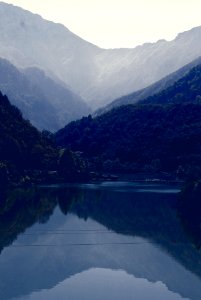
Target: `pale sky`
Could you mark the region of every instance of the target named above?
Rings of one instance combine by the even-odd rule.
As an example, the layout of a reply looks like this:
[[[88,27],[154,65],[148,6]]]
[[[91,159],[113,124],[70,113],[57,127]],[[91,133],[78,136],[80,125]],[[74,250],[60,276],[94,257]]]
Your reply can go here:
[[[147,42],[154,42],[160,39],[170,40],[175,38],[178,33],[201,25],[201,0],[9,0],[3,2],[11,3],[24,8],[40,15],[46,19],[63,24],[70,30],[84,39],[104,48],[132,47]]]

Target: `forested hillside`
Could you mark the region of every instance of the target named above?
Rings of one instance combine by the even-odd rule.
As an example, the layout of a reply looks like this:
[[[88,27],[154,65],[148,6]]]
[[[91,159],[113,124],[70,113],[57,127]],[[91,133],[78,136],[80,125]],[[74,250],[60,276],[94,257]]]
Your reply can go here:
[[[8,99],[0,93],[0,183],[5,183],[9,181],[18,181],[22,175],[26,174],[25,170],[38,170],[45,169],[47,170],[55,167],[57,155],[57,151],[48,137],[41,133],[29,123],[31,122],[24,120],[21,113],[15,106],[11,105]]]
[[[161,92],[174,85],[174,83],[181,79],[183,77],[187,75],[188,78],[188,73],[192,71],[193,73],[197,73],[191,70],[197,66],[196,70],[200,68],[201,61],[201,57],[199,57],[199,58],[186,65],[180,69],[173,73],[167,76],[153,84],[141,90],[139,90],[135,92],[117,99],[116,99],[106,106],[97,110],[93,115],[96,116],[104,113],[116,107],[123,106],[121,105],[135,104],[139,102],[152,96],[158,95]]]
[[[201,98],[201,64],[193,68],[183,77],[177,81],[172,85],[166,89],[158,93],[143,100],[142,102],[148,104],[164,104],[164,105],[172,103],[177,103],[196,102],[200,102]]]
[[[89,116],[78,121],[71,123],[63,129],[58,132],[56,136],[58,145],[69,147],[73,150],[80,151],[94,164],[95,168],[100,168],[116,171],[120,170],[133,171],[162,171],[186,173],[195,173],[194,169],[201,165],[201,105],[192,103],[184,104],[180,104],[164,106],[160,105],[130,105],[121,107],[113,110],[99,117],[93,119]]]
[[[181,173],[179,175],[199,176],[201,168],[201,64],[190,70],[187,74],[166,89],[154,95],[147,98],[135,105],[127,105],[116,108],[106,113],[94,118],[90,116],[69,124],[63,129],[58,132],[56,136],[58,145],[69,147],[73,150],[80,151],[91,161],[95,168],[112,170],[141,171],[164,171]]]

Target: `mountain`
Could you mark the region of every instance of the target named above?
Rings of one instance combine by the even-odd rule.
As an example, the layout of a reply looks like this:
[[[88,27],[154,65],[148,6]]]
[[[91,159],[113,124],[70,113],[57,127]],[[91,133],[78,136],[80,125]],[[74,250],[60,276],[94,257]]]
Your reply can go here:
[[[54,108],[54,114],[57,122],[56,126],[51,131],[56,131],[67,123],[74,120],[79,119],[80,117],[88,115],[92,111],[89,107],[81,97],[77,95],[67,88],[64,82],[56,81],[45,75],[44,71],[36,68],[29,68],[24,70],[24,73],[31,83],[39,89],[43,94],[47,100],[49,106]],[[51,125],[52,123],[50,117],[48,120]]]
[[[73,93],[61,83],[57,82],[45,75],[44,72],[36,68],[31,68],[23,70],[19,70],[7,60],[0,58],[0,90],[9,97],[11,103],[17,106],[22,112],[24,117],[30,120],[32,124],[41,130],[44,129],[51,131],[55,131],[63,127],[67,123],[88,114],[90,110],[81,98]]]
[[[135,105],[126,105],[118,107],[106,113],[94,118],[90,116],[71,123],[57,133],[56,137],[58,145],[65,146],[75,151],[81,151],[86,158],[88,159],[95,169],[101,169],[113,171],[163,171],[174,172],[178,170],[181,174],[196,177],[201,173],[201,109],[201,64],[191,70],[183,77],[177,81],[171,86],[155,95],[151,96]]]
[[[201,166],[201,104],[189,103],[187,104],[178,104],[166,106],[158,105],[130,105],[117,108],[105,114],[93,119],[90,117],[71,123],[56,134],[57,144],[63,146],[68,147],[75,151],[81,151],[85,157],[89,160],[95,170],[122,171],[136,172],[141,171],[161,171],[172,172],[177,170],[181,166],[183,171],[188,173],[190,167]]]
[[[201,102],[201,64],[197,66],[196,66],[190,70],[187,74],[173,84],[173,85],[162,91],[141,101],[141,103],[150,104],[160,104],[164,105],[171,104],[182,104],[190,102],[199,103]]]
[[[0,94],[0,185],[6,186],[5,185],[7,181],[15,182],[19,181],[25,170],[50,169],[56,165],[57,152],[51,141],[42,134],[27,121],[23,119],[21,113],[15,106],[11,105],[7,97]]]
[[[116,107],[118,107],[122,105],[135,104],[143,100],[156,94],[156,95],[160,92],[164,90],[173,85],[177,81],[189,73],[193,67],[195,67],[201,64],[201,57],[200,57],[189,64],[188,64],[183,67],[175,72],[174,72],[160,80],[148,87],[117,99],[116,99],[106,106],[95,111],[93,115],[96,116],[100,115]]]
[[[155,43],[149,43],[130,49],[102,49],[92,44],[85,41],[74,34],[62,25],[47,21],[36,15],[17,7],[0,2],[0,57],[6,58],[13,64],[19,68],[24,68],[35,67],[44,70],[46,74],[54,79],[56,78],[64,82],[73,91],[87,101],[94,109],[107,104],[114,99],[146,87],[184,66],[200,56],[201,50],[201,27],[197,27],[180,34],[172,41],[161,40]]]
[[[1,2],[0,7],[0,57],[6,58],[13,64],[19,68],[23,68],[36,67],[43,70],[54,79],[59,79],[67,84],[67,85],[76,87],[76,90],[82,89],[88,89],[89,84],[95,75],[90,67],[91,61],[94,51],[97,53],[101,50],[95,46],[86,42],[75,35],[62,25],[47,21],[43,19],[38,15],[33,14],[18,7]]]

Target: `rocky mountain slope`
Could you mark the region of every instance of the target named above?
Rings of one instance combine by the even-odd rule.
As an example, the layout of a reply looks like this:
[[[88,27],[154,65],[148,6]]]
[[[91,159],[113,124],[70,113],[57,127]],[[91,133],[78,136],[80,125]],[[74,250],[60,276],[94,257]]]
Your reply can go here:
[[[88,114],[91,110],[89,108],[80,97],[74,94],[61,83],[55,81],[49,77],[42,71],[36,68],[31,68],[23,70],[19,70],[6,60],[0,58],[0,90],[9,97],[11,103],[17,106],[22,112],[24,117],[32,122],[37,128],[55,131],[59,129],[67,123]]]
[[[199,57],[201,52],[201,26],[180,34],[172,41],[161,40],[156,43],[148,43],[137,47],[133,49],[101,49],[85,41],[74,34],[62,25],[47,21],[43,19],[39,16],[11,5],[0,2],[0,57],[6,58],[18,67],[36,67],[44,70],[47,74],[53,78],[58,78],[63,81],[76,93],[82,97],[94,108],[100,107],[121,96],[143,88],[157,81],[188,63]]]
[[[103,114],[116,107],[123,106],[121,105],[135,104],[149,97],[156,95],[166,89],[172,86],[176,82],[183,77],[189,73],[192,69],[192,68],[197,66],[201,64],[201,57],[199,57],[199,58],[186,65],[180,69],[163,78],[155,83],[145,88],[119,98],[113,101],[104,107],[101,108],[96,111],[95,111],[93,115],[96,116]]]

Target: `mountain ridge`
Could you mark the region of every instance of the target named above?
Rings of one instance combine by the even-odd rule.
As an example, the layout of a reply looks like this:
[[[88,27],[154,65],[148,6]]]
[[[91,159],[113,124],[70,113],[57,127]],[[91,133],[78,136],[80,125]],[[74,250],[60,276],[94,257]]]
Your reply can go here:
[[[63,81],[69,86],[72,91],[79,95],[94,109],[105,105],[114,99],[146,87],[189,63],[201,55],[201,26],[180,34],[173,41],[160,41],[153,43],[141,45],[134,48],[104,49],[98,47],[84,40],[73,33],[63,25],[44,20],[43,18],[14,6],[10,6],[4,3],[4,5],[0,4],[0,56],[5,58],[18,67],[37,67],[44,70],[47,75],[53,78],[57,78]]]
[[[89,161],[93,171],[100,170],[114,172],[129,172],[133,173],[144,172],[167,172],[175,175],[179,174],[185,178],[195,178],[201,174],[200,161],[201,163],[201,123],[200,119],[201,111],[201,64],[194,68],[171,86],[164,90],[136,104],[130,104],[117,107],[105,113],[93,118],[90,116],[71,123],[56,133],[56,139],[59,146],[69,148],[74,151],[80,151]]]
[[[81,98],[66,88],[64,84],[56,82],[45,74],[42,70],[36,69],[18,69],[7,60],[0,58],[0,90],[9,97],[11,103],[17,106],[22,112],[24,117],[30,120],[37,128],[41,130],[43,129],[51,131],[55,131],[65,125],[66,123],[79,118],[90,113],[90,110]],[[35,73],[35,79],[34,76],[34,71]]]
[[[122,105],[134,104],[138,103],[143,100],[158,93],[174,84],[177,80],[181,79],[184,76],[189,72],[190,72],[192,68],[197,66],[201,64],[201,57],[198,57],[197,59],[188,64],[176,71],[172,73],[151,85],[143,89],[139,90],[127,95],[125,95],[119,98],[114,100],[106,106],[98,109],[98,110],[93,113],[93,117],[103,114],[116,107],[118,107]]]

